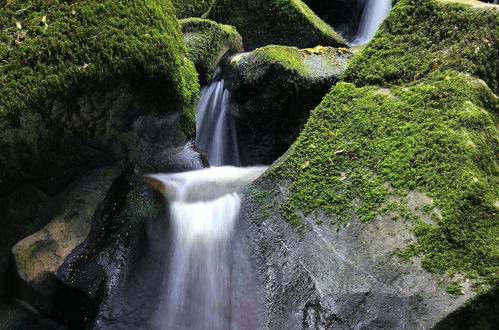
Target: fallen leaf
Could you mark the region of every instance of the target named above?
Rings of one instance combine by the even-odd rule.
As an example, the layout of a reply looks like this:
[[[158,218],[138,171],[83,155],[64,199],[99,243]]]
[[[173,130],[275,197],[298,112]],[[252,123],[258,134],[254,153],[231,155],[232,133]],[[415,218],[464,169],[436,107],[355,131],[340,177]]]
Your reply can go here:
[[[41,22],[44,23],[46,22],[47,18],[46,14],[45,16],[42,17]]]
[[[339,154],[344,152],[344,150],[338,150],[334,151],[335,154]]]
[[[310,166],[310,162],[309,161],[305,161],[301,166],[302,169],[304,169]]]
[[[346,174],[345,172],[341,172],[340,175],[339,181],[340,180],[342,182],[346,180],[347,178]]]
[[[17,29],[21,30],[22,28],[22,26],[20,22],[16,22],[16,25]]]

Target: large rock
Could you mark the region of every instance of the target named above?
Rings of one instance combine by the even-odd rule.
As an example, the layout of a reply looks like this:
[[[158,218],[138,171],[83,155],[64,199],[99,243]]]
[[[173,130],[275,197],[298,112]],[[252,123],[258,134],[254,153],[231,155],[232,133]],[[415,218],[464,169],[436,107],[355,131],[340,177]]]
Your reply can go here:
[[[85,240],[89,232],[93,216],[98,206],[105,197],[110,186],[119,173],[119,169],[111,167],[93,171],[77,182],[71,185],[65,193],[63,199],[60,203],[60,209],[56,211],[52,219],[44,228],[20,241],[12,248],[12,252],[16,271],[20,282],[17,292],[27,301],[40,310],[44,312],[50,311],[56,294],[57,279],[57,272],[68,255]]]
[[[312,113],[311,118],[297,141],[256,188],[246,208],[250,221],[255,224],[256,239],[267,292],[269,328],[366,328],[428,329],[438,324],[443,327],[473,299],[481,300],[484,295],[495,288],[494,275],[498,267],[495,240],[497,236],[497,200],[494,192],[498,184],[497,137],[496,119],[499,100],[482,81],[454,72],[433,73],[421,82],[390,89],[382,89],[375,86],[359,88],[347,83],[338,83]],[[494,329],[494,305],[477,304],[461,328],[482,323]]]
[[[352,83],[339,82],[313,112],[303,132],[290,149],[252,189],[245,207],[248,222],[254,224],[254,236],[266,289],[268,328],[333,328],[460,329],[497,327],[497,236],[498,136],[497,126],[499,103],[497,78],[498,12],[489,6],[473,7],[459,3],[430,0],[417,2],[400,0],[372,41],[354,57],[344,77]],[[409,54],[401,50],[410,45],[415,49]]]
[[[347,66],[352,55],[348,50],[321,46],[311,49],[299,49],[295,47],[279,46],[267,46],[232,58],[227,65],[230,69],[227,74],[228,88],[232,93],[234,101],[237,105],[238,141],[243,154],[247,159],[242,162],[247,163],[250,159],[257,163],[269,164],[285,151],[295,140],[307,119],[311,110],[318,105],[331,86],[336,83]]]
[[[250,50],[262,46],[273,44],[303,47],[313,47],[318,45],[331,46],[343,46],[347,43],[328,25],[318,18],[310,8],[300,0],[271,0],[267,1],[251,0],[215,0],[209,10],[203,17],[219,22],[235,26],[242,36],[246,49]]]
[[[195,65],[200,77],[201,84],[206,84],[211,78],[213,72],[223,56],[229,53],[235,53],[244,51],[241,37],[234,27],[217,23],[209,20],[197,18],[180,19],[180,22],[185,41],[188,48],[188,57]]]
[[[194,112],[198,91],[196,75],[193,65],[186,58],[187,51],[170,1],[149,0],[142,4],[134,3],[127,5],[114,1],[99,3],[81,1],[76,3],[41,1],[27,5],[21,1],[3,7],[0,13],[0,24],[6,28],[1,30],[0,67],[0,92],[2,99],[0,110],[0,195],[4,195],[20,182],[30,182],[49,194],[59,193],[70,182],[89,169],[109,164],[122,159],[128,159],[137,163],[144,162],[169,145],[175,147],[185,144],[186,136],[194,133]]]
[[[213,1],[214,0],[171,0],[175,8],[176,14],[178,18],[201,17],[209,8]]]

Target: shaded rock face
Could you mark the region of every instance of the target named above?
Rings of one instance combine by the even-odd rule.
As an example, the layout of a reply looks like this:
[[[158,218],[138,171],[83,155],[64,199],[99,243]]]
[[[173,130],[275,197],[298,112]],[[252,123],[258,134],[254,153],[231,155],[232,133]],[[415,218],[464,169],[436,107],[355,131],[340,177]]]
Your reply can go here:
[[[181,113],[168,107],[168,98],[163,96],[161,82],[157,80],[127,80],[85,91],[76,91],[58,95],[45,99],[32,108],[19,113],[19,117],[2,126],[2,153],[0,157],[1,181],[0,195],[4,195],[19,182],[29,182],[46,193],[53,195],[59,193],[68,183],[88,170],[113,163],[119,160],[129,160],[138,164],[145,164],[156,154],[167,149],[184,145],[187,139],[177,126],[182,118]]]
[[[357,33],[366,1],[364,0],[303,0],[321,19],[330,25],[343,36],[348,40],[353,38]]]
[[[39,231],[23,239],[12,248],[12,252],[19,285],[16,291],[23,298],[40,311],[46,312],[51,310],[57,283],[57,271],[71,251],[85,240],[89,232],[93,215],[99,204],[105,196],[112,182],[120,172],[117,168],[110,167],[93,171],[77,182],[71,185],[65,193],[60,203],[60,208],[46,226]]]
[[[460,325],[456,318],[462,312],[461,308],[474,294],[469,291],[464,295],[456,297],[449,295],[440,284],[441,276],[426,272],[419,263],[408,263],[394,255],[394,251],[405,246],[414,239],[414,235],[409,229],[411,223],[401,220],[394,221],[388,218],[380,218],[370,223],[352,222],[350,226],[337,230],[328,223],[321,223],[317,217],[306,217],[303,229],[299,234],[275,212],[285,197],[286,187],[277,184],[271,180],[260,181],[249,188],[241,219],[250,225],[256,255],[265,285],[267,308],[267,327],[271,329],[370,329],[374,328],[397,329],[428,329],[438,325],[440,329],[468,329],[473,326],[491,330],[498,321],[489,314],[497,308],[497,295],[490,296],[482,302],[471,303],[472,308],[467,308],[467,321]],[[422,206],[426,198],[419,194],[413,194],[415,204]],[[260,196],[272,196],[267,199]]]
[[[244,51],[242,39],[234,27],[217,23],[206,19],[194,18],[187,18],[179,21],[181,25],[185,42],[188,48],[188,57],[194,63],[199,74],[199,78],[202,85],[204,85],[211,79],[211,75],[222,58],[225,54],[240,52]]]
[[[248,53],[235,56],[226,64],[225,77],[228,82],[228,89],[232,92],[233,100],[237,109],[235,115],[237,124],[238,142],[243,164],[270,164],[286,150],[298,136],[312,109],[319,104],[322,98],[332,86],[338,81],[341,74],[346,68],[352,55],[349,51],[326,47],[319,47],[312,49],[300,50],[294,47],[276,46],[267,46]]]

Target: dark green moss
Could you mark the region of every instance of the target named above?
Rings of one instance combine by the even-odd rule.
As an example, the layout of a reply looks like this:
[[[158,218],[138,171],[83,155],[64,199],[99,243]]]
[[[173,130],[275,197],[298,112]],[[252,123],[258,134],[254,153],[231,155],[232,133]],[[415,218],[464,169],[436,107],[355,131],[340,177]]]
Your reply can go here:
[[[388,203],[403,192],[416,191],[433,198],[433,207],[440,209],[441,217],[433,219],[435,226],[418,220],[415,230],[418,239],[407,255],[421,254],[424,267],[434,272],[459,271],[492,277],[499,270],[497,243],[499,232],[497,224],[497,201],[499,182],[499,166],[496,155],[498,151],[497,119],[499,100],[488,87],[473,78],[452,71],[432,72],[419,82],[386,89],[373,86],[358,88],[349,83],[338,83],[313,112],[303,132],[283,162],[277,164],[269,175],[281,182],[289,182],[287,199],[280,207],[281,214],[291,223],[298,227],[303,225],[302,215],[328,216],[332,223],[345,223],[353,219],[370,220],[383,212],[396,210],[404,217],[415,217],[404,207],[404,198],[398,198],[397,206]]]
[[[176,14],[178,18],[201,17],[209,8],[213,0],[171,0],[175,8]]]
[[[190,121],[194,118],[194,109],[198,91],[198,85],[193,65],[186,58],[186,49],[174,14],[174,10],[169,0],[119,1],[86,1],[25,0],[21,1],[8,1],[0,6],[0,93],[2,100],[0,107],[0,116],[15,115],[16,111],[39,100],[62,91],[77,90],[115,81],[121,77],[133,78],[138,77],[163,79],[165,85],[165,99],[171,101],[171,107],[182,110]]]
[[[463,294],[463,290],[462,287],[458,281],[454,281],[446,287],[447,294],[448,293],[452,295],[461,295]]]
[[[472,74],[486,81],[495,93],[499,92],[499,11],[491,5],[491,9],[478,9],[465,4],[430,0],[413,1],[409,0],[399,0],[375,37],[354,59],[350,67],[345,74],[344,79],[357,85],[375,85],[389,86],[421,79],[433,71],[451,69]]]
[[[243,38],[246,48],[251,49],[270,44],[275,44],[301,47],[307,47],[321,45],[329,45],[334,46],[345,45],[345,41],[329,26],[321,20],[300,0],[270,0],[266,1],[254,0],[215,0],[205,17],[216,21],[235,26]]]
[[[234,53],[244,51],[241,37],[234,27],[217,23],[206,19],[194,18],[180,20],[184,38],[188,48],[188,58],[195,64],[203,83],[207,81],[211,78],[211,74],[214,70],[219,61],[227,52]]]

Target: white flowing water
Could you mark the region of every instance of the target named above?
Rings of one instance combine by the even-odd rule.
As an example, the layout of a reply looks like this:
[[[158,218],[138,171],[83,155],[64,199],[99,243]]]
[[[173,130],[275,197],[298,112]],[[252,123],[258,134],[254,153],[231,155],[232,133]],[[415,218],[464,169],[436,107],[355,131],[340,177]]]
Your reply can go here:
[[[197,113],[197,127],[196,145],[207,154],[209,162],[212,166],[231,165],[239,165],[239,156],[235,124],[231,119],[231,112],[235,107],[231,101],[230,92],[226,86],[226,81],[223,79],[221,69],[218,68],[214,75],[214,80],[206,87],[201,90]]]
[[[242,168],[228,165],[239,165],[239,160],[236,139],[236,132],[230,114],[232,107],[228,90],[220,68],[218,68],[210,85],[202,90],[198,105],[196,146],[207,154],[211,168],[202,170],[182,173],[149,175],[149,177],[161,182],[165,189],[164,193],[169,205],[169,250],[167,271],[159,292],[160,296],[158,311],[152,322],[154,329],[211,329],[255,329],[262,328],[261,309],[263,305],[256,276],[251,264],[247,246],[241,233],[237,231],[241,200],[240,192],[248,184],[259,177],[267,168],[262,166]]]
[[[236,251],[231,248],[232,240],[239,215],[241,202],[239,193],[242,188],[262,174],[267,167],[238,168],[230,166],[226,166],[184,173],[151,175],[151,177],[162,182],[165,187],[165,192],[170,208],[170,237],[171,247],[168,276],[162,286],[165,294],[160,303],[157,319],[154,323],[158,329],[251,329],[251,318],[255,317],[257,306],[240,306],[248,292],[253,294],[256,288],[235,286],[233,277],[238,276],[237,283],[252,283],[252,279],[240,280],[245,276],[251,277],[249,273],[234,270],[233,262],[244,261],[247,257],[242,249]],[[255,305],[257,299],[251,298],[246,301],[249,305]]]
[[[375,33],[380,25],[388,14],[391,8],[392,4],[392,0],[367,0],[367,3],[363,11],[363,12],[357,36],[352,45],[359,45],[367,43]]]

